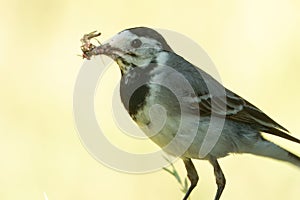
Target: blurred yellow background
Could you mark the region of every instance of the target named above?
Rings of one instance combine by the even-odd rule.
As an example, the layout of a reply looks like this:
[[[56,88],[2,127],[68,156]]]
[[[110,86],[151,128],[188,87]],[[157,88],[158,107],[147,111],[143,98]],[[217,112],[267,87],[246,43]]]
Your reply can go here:
[[[121,1],[86,1],[51,0],[53,1],[24,0],[1,1],[0,14],[0,84],[1,97],[0,112],[0,132],[1,136],[0,149],[0,199],[18,200],[23,199],[33,200],[44,199],[43,192],[47,193],[49,200],[143,199],[181,199],[182,195],[174,178],[162,170],[151,174],[134,175],[117,172],[102,165],[92,158],[82,145],[75,128],[72,107],[72,97],[75,80],[83,61],[77,54],[80,54],[80,39],[84,33],[96,30],[102,32],[103,40],[126,28],[140,26],[168,29],[179,32],[193,39],[205,49],[217,66],[223,82],[226,86],[259,107],[292,132],[296,137],[300,138],[299,116],[300,88],[300,2],[295,0],[261,1],[245,1],[241,0],[223,1],[163,1],[155,0],[142,2],[133,0]],[[227,184],[222,199],[226,200],[242,199],[246,200],[259,199],[289,199],[298,200],[300,192],[300,170],[288,164],[249,155],[235,155],[219,160],[227,179]],[[192,199],[213,199],[216,189],[212,167],[206,161],[195,161],[200,178],[199,185],[192,194]],[[300,155],[300,145],[272,137],[271,139]],[[182,177],[186,175],[181,162],[175,163]],[[114,126],[110,124],[113,134],[119,134]]]

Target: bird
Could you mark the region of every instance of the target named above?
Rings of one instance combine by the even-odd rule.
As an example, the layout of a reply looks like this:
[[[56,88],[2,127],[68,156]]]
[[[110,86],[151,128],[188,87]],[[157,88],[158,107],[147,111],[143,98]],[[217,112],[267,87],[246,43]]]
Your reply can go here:
[[[226,178],[217,160],[230,154],[236,154],[248,153],[271,158],[290,163],[300,168],[300,157],[263,137],[262,133],[271,134],[300,144],[300,140],[290,135],[288,130],[276,122],[261,110],[240,96],[225,87],[213,77],[200,68],[194,65],[181,56],[174,52],[163,36],[156,30],[146,27],[135,27],[121,31],[103,44],[84,49],[84,57],[88,59],[93,56],[100,55],[108,56],[118,64],[121,73],[120,88],[120,94],[121,100],[129,115],[147,136],[167,153],[180,157],[186,169],[190,185],[182,200],[188,199],[191,193],[198,183],[199,177],[191,159],[207,160],[213,166],[217,189],[214,200],[219,200],[226,185]],[[222,128],[213,146],[207,154],[201,156],[199,153],[204,142],[206,134],[212,134],[218,131],[216,127],[210,125],[212,119],[223,120]],[[156,105],[160,105],[166,112],[166,119],[160,114],[151,114],[151,108]],[[164,122],[163,126],[157,130],[158,125]],[[210,127],[212,131],[208,132]]]

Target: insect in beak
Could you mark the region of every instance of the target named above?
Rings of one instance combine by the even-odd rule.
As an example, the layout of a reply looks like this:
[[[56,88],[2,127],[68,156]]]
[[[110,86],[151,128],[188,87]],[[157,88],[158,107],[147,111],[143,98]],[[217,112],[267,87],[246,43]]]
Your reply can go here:
[[[83,55],[82,53],[82,58],[85,58],[89,60],[93,54],[91,53],[94,48],[95,50],[96,46],[93,44],[92,44],[90,40],[92,39],[96,39],[96,42],[97,40],[100,45],[101,43],[95,38],[101,35],[101,33],[96,31],[94,31],[90,33],[84,35],[80,40],[82,43],[81,48]]]

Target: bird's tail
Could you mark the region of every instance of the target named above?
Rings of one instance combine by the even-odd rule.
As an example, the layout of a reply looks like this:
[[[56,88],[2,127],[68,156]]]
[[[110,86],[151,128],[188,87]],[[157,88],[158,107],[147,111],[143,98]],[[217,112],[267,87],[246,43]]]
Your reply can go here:
[[[263,140],[259,140],[252,148],[248,150],[248,153],[251,153],[256,155],[263,156],[279,160],[288,162],[300,168],[300,157],[277,145],[265,139],[261,139]]]

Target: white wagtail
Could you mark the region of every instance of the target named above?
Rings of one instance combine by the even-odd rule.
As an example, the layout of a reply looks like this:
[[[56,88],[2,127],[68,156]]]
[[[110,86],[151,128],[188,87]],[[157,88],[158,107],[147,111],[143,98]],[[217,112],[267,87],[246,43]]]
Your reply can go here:
[[[106,55],[113,59],[119,66],[122,75],[120,87],[120,94],[122,102],[132,118],[137,124],[154,142],[168,153],[180,156],[184,163],[187,171],[187,175],[191,184],[183,199],[187,199],[198,182],[198,175],[191,159],[206,159],[213,165],[218,188],[216,193],[215,200],[219,200],[225,185],[225,177],[216,159],[226,156],[230,153],[249,153],[289,162],[300,168],[300,157],[263,138],[261,132],[272,134],[299,143],[300,140],[289,135],[287,129],[277,123],[259,109],[244,99],[224,87],[215,79],[174,52],[163,37],[155,30],[143,26],[122,31],[104,44],[96,47],[87,41],[82,47],[84,57],[89,59],[92,55]],[[199,155],[200,147],[203,143],[213,115],[217,119],[224,119],[223,127],[214,146],[204,158]],[[167,119],[160,119],[160,115],[156,115],[154,120],[150,113],[150,108],[155,105],[161,105],[166,111]],[[178,77],[172,75],[176,73],[181,74],[191,87],[192,91],[182,83]],[[164,125],[156,134],[154,128],[159,120],[165,120]],[[181,132],[177,133],[182,119],[187,118]],[[93,33],[85,35],[85,41],[100,34]],[[164,148],[175,139],[179,133],[178,141],[169,148]],[[211,92],[224,90],[224,97],[222,100],[222,93]],[[212,133],[216,131],[212,126]],[[184,101],[183,105],[178,101]],[[193,135],[191,130],[195,130]]]

